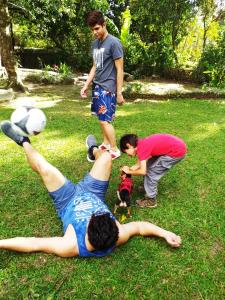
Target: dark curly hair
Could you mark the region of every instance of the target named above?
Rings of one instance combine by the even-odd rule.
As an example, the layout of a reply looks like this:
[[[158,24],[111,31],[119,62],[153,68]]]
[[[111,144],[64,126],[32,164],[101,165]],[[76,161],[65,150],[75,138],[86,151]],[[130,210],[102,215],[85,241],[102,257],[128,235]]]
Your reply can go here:
[[[129,144],[135,148],[136,147],[137,147],[138,140],[138,136],[134,134],[127,134],[123,136],[122,136],[120,140],[120,148],[122,152],[125,152],[126,149],[128,149],[127,144]]]
[[[119,235],[119,231],[115,221],[111,218],[109,213],[105,213],[100,215],[94,214],[93,213],[89,222],[87,231],[88,235],[88,239],[91,244],[94,248],[96,250],[102,250],[107,249],[115,245]]]
[[[94,27],[96,25],[103,25],[103,23],[105,23],[104,15],[103,15],[101,11],[95,10],[90,12],[89,11],[87,18],[87,25],[90,27]]]

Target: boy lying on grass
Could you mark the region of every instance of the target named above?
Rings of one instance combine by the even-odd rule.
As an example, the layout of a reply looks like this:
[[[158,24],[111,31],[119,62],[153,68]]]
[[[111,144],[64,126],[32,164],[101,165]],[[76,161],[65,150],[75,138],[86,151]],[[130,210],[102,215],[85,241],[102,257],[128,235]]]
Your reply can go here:
[[[47,253],[52,253],[64,257],[69,257],[80,256],[84,257],[97,256],[105,256],[112,252],[116,247],[125,243],[133,236],[137,235],[146,236],[156,236],[164,238],[168,244],[175,248],[181,246],[181,238],[177,235],[161,228],[148,222],[132,222],[125,224],[120,224],[115,218],[108,208],[105,202],[105,194],[108,188],[110,173],[111,175],[112,158],[109,153],[98,149],[96,138],[92,135],[88,136],[86,142],[89,158],[95,158],[95,162],[89,174],[85,176],[83,180],[75,184],[65,178],[61,172],[44,159],[38,151],[33,148],[28,137],[24,137],[15,132],[10,121],[5,121],[1,123],[2,132],[22,147],[26,156],[28,163],[33,170],[39,174],[51,197],[56,208],[56,210],[63,224],[64,235],[61,237],[48,237],[44,238],[26,237],[18,237],[0,240],[0,249],[11,250],[21,252],[35,252],[39,251]]]

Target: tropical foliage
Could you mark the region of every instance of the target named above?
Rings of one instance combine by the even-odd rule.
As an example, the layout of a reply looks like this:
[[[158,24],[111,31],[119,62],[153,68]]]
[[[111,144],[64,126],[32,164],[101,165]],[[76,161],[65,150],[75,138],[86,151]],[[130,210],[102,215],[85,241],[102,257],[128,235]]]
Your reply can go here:
[[[203,75],[202,76],[205,82],[209,82],[211,86],[216,87],[225,88],[225,30],[223,30],[220,34],[218,40],[217,38],[217,43],[214,44],[212,43],[208,45],[203,53],[202,57],[199,63],[198,70],[198,72]]]
[[[92,37],[89,29],[86,24],[86,17],[88,12],[93,9],[100,9],[106,16],[109,31],[121,39],[125,49],[125,69],[137,76],[150,75],[154,73],[165,75],[171,69],[190,69],[194,71],[198,81],[208,81],[215,85],[220,85],[223,80],[223,73],[220,69],[225,65],[223,51],[223,45],[225,9],[224,1],[216,0],[138,0],[57,0],[53,1],[47,0],[13,0],[8,4],[12,18],[16,44],[21,47],[44,47],[61,49],[64,54],[64,61],[76,70],[88,71],[91,65],[90,46]],[[218,70],[214,62],[215,58],[220,67]]]

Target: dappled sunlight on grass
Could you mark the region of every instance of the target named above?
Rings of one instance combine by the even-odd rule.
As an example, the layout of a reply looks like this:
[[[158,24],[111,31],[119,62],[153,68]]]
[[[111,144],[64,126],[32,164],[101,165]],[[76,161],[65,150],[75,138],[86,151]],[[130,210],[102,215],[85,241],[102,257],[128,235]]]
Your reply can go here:
[[[91,102],[89,102],[86,106],[85,104],[85,108],[89,108],[90,110],[91,106]]]
[[[39,137],[35,136],[30,138],[33,147],[37,149],[42,155],[48,159],[50,163],[53,161],[74,161],[75,158],[79,160],[79,159],[75,157],[80,157],[80,153],[86,153],[85,140],[84,138],[78,136],[78,134],[73,134],[72,139],[70,134],[65,137],[62,137],[62,133],[57,131],[53,132],[40,134]],[[20,159],[25,160],[25,157],[23,149],[17,145],[9,139],[1,136],[0,142],[3,139],[3,144],[1,148],[2,155],[0,161],[0,166],[2,167],[8,164],[14,165],[18,163]]]
[[[149,103],[153,102],[152,103],[160,104],[165,103],[171,101],[169,100],[162,100],[164,101],[160,100],[162,101],[158,100],[148,99],[143,99],[139,98],[133,101],[135,103],[140,103],[151,102]]]
[[[64,137],[62,131],[58,130],[51,130],[46,133],[42,134],[43,136],[43,141],[46,141],[46,146],[48,147],[49,143],[51,145],[53,145],[53,149],[55,146],[59,147],[63,147],[67,145],[77,149],[77,148],[81,149],[80,148],[84,147],[84,143],[85,143],[84,139],[77,134],[78,133],[71,132],[71,134],[69,134],[67,133]]]
[[[151,85],[148,85],[148,90],[149,92],[153,92],[159,94],[163,94],[179,92],[186,92],[190,91],[190,89],[182,84],[176,83],[166,83],[168,84],[162,83],[151,83]],[[200,89],[194,88],[191,89],[197,91]]]
[[[82,98],[81,100],[74,99],[69,101],[73,102],[77,102],[75,103],[82,102]]]
[[[118,117],[125,116],[129,116],[134,115],[142,112],[137,110],[133,111],[129,111],[121,110],[117,110],[116,115]]]
[[[29,106],[41,108],[45,108],[52,107],[59,103],[63,101],[64,99],[58,97],[56,97],[60,99],[57,99],[53,97],[47,97],[41,96],[43,97],[37,96],[33,96],[29,97],[18,97],[8,103],[3,104],[3,106],[6,106],[14,109],[23,106]]]
[[[67,131],[66,135],[63,131],[64,130],[45,130],[45,131],[37,136],[30,137],[32,138],[37,140],[42,139],[44,142],[45,140],[47,145],[49,141],[52,141],[52,144],[55,145],[62,143],[64,144],[69,142],[73,142],[77,145],[84,145],[84,141],[82,137],[80,137],[78,132],[73,132],[72,130],[69,134]],[[73,139],[74,136],[74,141]]]
[[[137,85],[139,85],[139,89],[138,91],[142,93],[151,93],[159,95],[163,95],[177,93],[197,92],[201,91],[201,89],[194,84],[185,84],[170,82],[166,81],[160,82],[159,81],[155,82],[148,82],[136,80],[131,83],[127,83],[125,86],[125,90],[127,85],[129,87],[134,87],[134,90]]]
[[[217,123],[206,123],[198,125],[193,128],[193,132],[190,137],[190,140],[194,141],[201,140],[208,138],[209,138],[220,132],[221,128]],[[198,133],[195,133],[196,132]]]

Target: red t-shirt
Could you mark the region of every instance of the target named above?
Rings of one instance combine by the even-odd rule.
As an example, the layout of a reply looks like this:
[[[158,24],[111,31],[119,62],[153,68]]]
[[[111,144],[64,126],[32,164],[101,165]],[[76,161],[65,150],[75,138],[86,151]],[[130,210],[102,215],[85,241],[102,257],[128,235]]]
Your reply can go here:
[[[137,148],[137,155],[140,161],[150,159],[151,157],[164,155],[169,156],[175,158],[183,157],[186,154],[187,150],[186,144],[179,138],[175,136],[168,134],[155,134],[150,136],[143,139],[139,139],[138,141]]]

